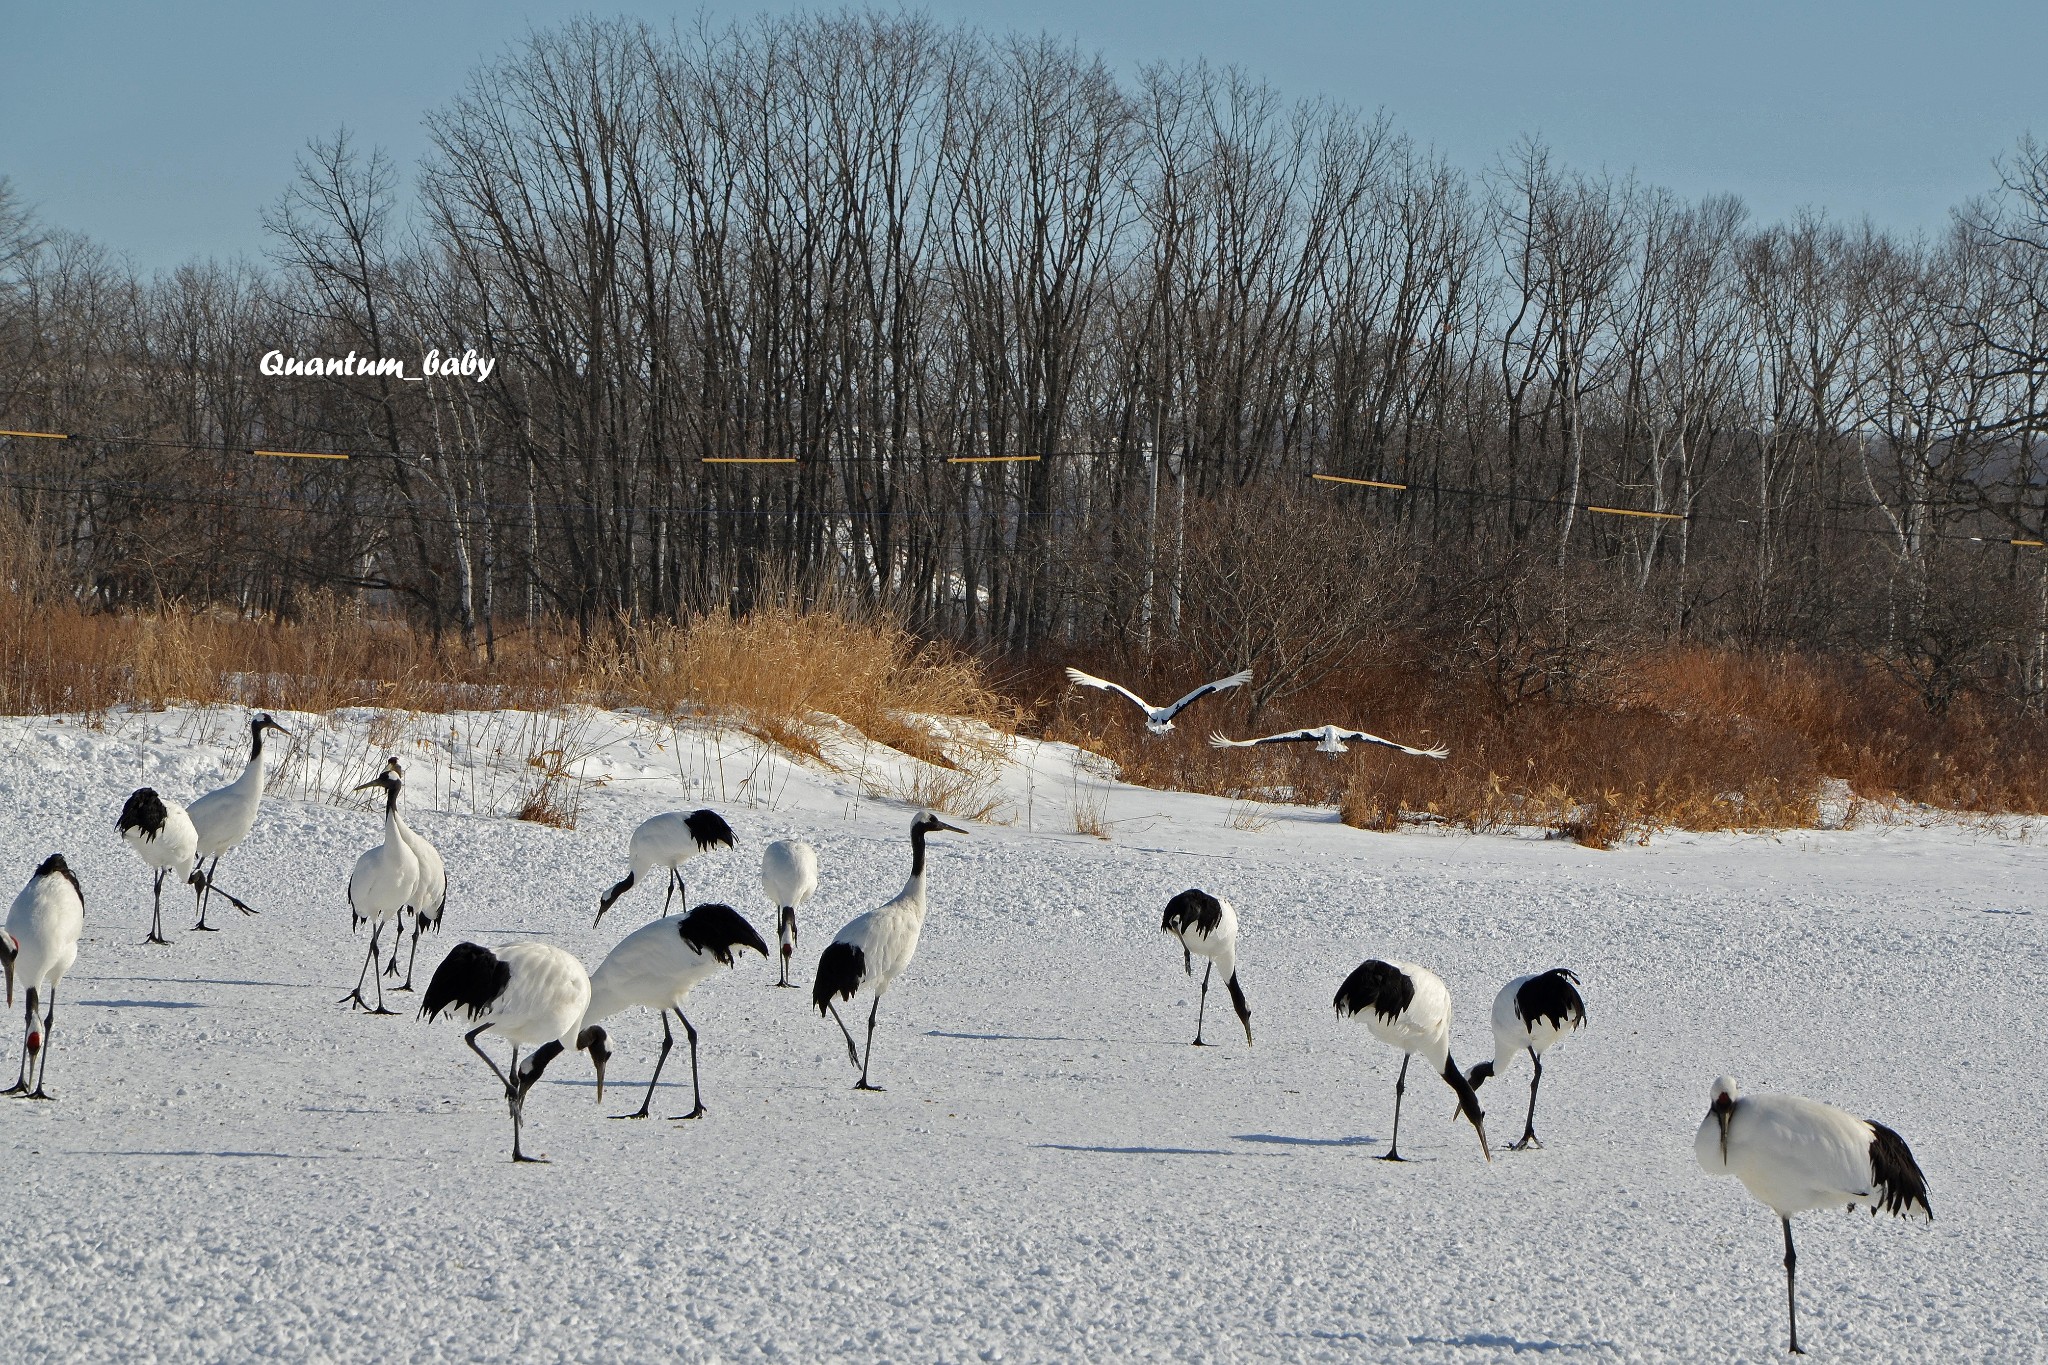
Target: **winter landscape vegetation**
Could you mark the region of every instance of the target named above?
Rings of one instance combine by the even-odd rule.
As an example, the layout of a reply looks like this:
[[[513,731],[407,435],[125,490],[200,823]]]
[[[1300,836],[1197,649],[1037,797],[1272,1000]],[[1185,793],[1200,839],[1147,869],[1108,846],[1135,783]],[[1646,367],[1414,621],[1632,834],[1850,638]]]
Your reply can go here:
[[[433,149],[418,166],[318,129],[266,218],[269,254],[148,274],[0,190],[0,773],[13,1095],[0,1110],[3,1332],[23,1358],[1588,1359],[2041,1359],[2048,1351],[2041,1145],[2048,680],[2048,148],[2023,136],[1934,236],[1678,197],[1632,175],[1570,167],[1533,135],[1459,168],[1376,116],[1200,63],[1118,70],[1079,43],[850,10],[729,26],[588,19],[536,30],[426,117]]]

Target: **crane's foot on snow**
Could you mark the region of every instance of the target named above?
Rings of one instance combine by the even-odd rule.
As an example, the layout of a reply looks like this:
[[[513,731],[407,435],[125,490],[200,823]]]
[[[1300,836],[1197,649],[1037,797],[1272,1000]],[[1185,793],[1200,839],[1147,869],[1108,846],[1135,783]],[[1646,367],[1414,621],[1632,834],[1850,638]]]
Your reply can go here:
[[[677,1121],[694,1120],[704,1115],[707,1111],[705,1107],[700,1104],[688,1113],[682,1115],[670,1116],[670,1121]]]

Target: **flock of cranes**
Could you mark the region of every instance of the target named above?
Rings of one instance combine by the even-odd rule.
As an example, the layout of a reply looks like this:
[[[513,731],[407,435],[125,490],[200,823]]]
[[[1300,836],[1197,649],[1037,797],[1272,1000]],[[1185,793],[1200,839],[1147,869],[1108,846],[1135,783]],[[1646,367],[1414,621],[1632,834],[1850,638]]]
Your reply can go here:
[[[702,853],[737,846],[733,830],[716,811],[657,814],[633,831],[626,876],[601,894],[594,924],[643,878],[664,867],[669,875],[662,916],[628,933],[591,972],[571,953],[546,942],[457,943],[432,973],[418,1014],[429,1022],[446,1015],[471,1024],[464,1038],[501,1085],[512,1125],[512,1161],[545,1161],[522,1147],[526,1099],[553,1061],[570,1049],[590,1058],[601,1103],[612,1042],[603,1022],[634,1007],[655,1011],[663,1024],[660,1051],[638,1109],[614,1118],[646,1119],[674,1041],[669,1015],[682,1026],[690,1050],[692,1106],[678,1121],[704,1115],[696,1029],[683,1011],[689,993],[751,950],[768,957],[766,940],[731,905],[690,905],[681,866]],[[1809,1209],[1844,1207],[1932,1217],[1925,1180],[1904,1140],[1889,1127],[1811,1100],[1785,1095],[1743,1096],[1725,1077],[1715,1081],[1694,1145],[1698,1164],[1711,1175],[1733,1175],[1783,1223],[1790,1349],[1799,1353],[1791,1217]],[[1495,997],[1490,1019],[1496,1055],[1462,1072],[1451,1053],[1452,998],[1442,978],[1421,965],[1373,958],[1348,973],[1332,999],[1338,1016],[1360,1018],[1371,1035],[1401,1054],[1386,1161],[1396,1162],[1408,1068],[1418,1055],[1443,1081],[1492,1162],[1479,1090],[1526,1052],[1532,1065],[1525,1129],[1510,1149],[1541,1148],[1533,1124],[1545,1053],[1587,1023],[1579,977],[1562,967],[1515,977]],[[842,1034],[859,1090],[869,1091],[880,1000],[912,964],[927,913],[927,838],[964,831],[923,810],[910,822],[911,874],[895,897],[847,922],[817,958],[811,1000]],[[353,925],[370,925],[369,946],[355,987],[340,1003],[384,1016],[383,978],[397,975],[404,914],[413,914],[412,950],[399,992],[409,991],[421,931],[440,928],[449,888],[445,862],[399,813],[405,773],[394,757],[357,791],[378,790],[384,797],[382,840],[358,857],[346,887]],[[220,859],[249,836],[261,804],[265,731],[287,732],[266,714],[251,719],[248,765],[234,782],[182,808],[149,787],[130,794],[116,822],[119,836],[154,875],[149,943],[162,943],[163,880],[173,875],[194,890],[198,931],[215,892],[248,915],[256,911],[213,884]],[[58,987],[75,960],[84,922],[84,891],[62,854],[51,854],[12,903],[0,939],[9,1007],[19,984],[27,996],[19,1076],[6,1094],[48,1101],[45,1083]],[[1251,1010],[1238,977],[1238,913],[1231,903],[1196,887],[1169,899],[1160,928],[1179,942],[1187,975],[1197,955],[1205,960],[1194,1045],[1201,1048],[1210,978],[1218,972],[1250,1046]],[[792,986],[799,911],[819,887],[817,853],[800,839],[768,843],[760,866],[762,891],[775,913],[781,986]],[[1159,709],[1114,684],[1069,669],[1076,683],[1118,691],[1145,710],[1148,731],[1163,735],[1178,714],[1202,697],[1250,681],[1248,671],[1206,685]],[[1427,758],[1445,754],[1327,725],[1247,743],[1321,739],[1324,752],[1343,752],[1343,741],[1365,741]],[[865,992],[871,1000],[862,1046],[837,1007]],[[511,1045],[504,1067],[481,1045],[487,1033]],[[395,925],[389,963],[382,963],[381,932]]]

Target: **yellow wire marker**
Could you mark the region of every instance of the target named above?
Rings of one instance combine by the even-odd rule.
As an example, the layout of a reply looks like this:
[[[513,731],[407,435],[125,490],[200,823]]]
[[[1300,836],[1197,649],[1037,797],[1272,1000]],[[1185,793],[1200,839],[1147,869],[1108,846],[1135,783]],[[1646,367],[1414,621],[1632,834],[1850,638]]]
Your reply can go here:
[[[60,440],[70,439],[69,434],[31,431],[0,430],[0,436]]]
[[[351,457],[345,453],[288,451],[260,449],[250,451],[253,456],[266,457],[331,460],[346,460]]]
[[[1369,487],[1405,492],[1407,484],[1317,473],[1312,475],[1313,480],[1349,485]]]
[[[1590,513],[1596,513],[1652,519],[1669,520],[1685,520],[1684,514],[1618,508],[1595,505],[1586,505],[1585,510]]]

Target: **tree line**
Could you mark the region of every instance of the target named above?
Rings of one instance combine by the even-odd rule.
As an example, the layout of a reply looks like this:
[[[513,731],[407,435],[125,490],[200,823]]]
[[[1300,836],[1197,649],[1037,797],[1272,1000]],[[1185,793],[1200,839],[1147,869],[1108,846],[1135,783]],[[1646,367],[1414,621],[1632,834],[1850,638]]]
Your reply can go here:
[[[1945,233],[1902,239],[1866,223],[1751,223],[1739,200],[1686,200],[1629,178],[1562,166],[1541,142],[1516,142],[1489,166],[1456,169],[1388,121],[1322,100],[1290,101],[1243,72],[1176,64],[1121,77],[1071,41],[948,28],[912,14],[851,13],[660,31],[635,22],[583,21],[534,34],[429,116],[430,153],[403,169],[342,133],[312,143],[267,218],[267,259],[196,263],[146,277],[0,191],[0,427],[74,434],[73,440],[0,437],[0,474],[16,517],[56,560],[67,589],[113,608],[172,600],[290,615],[313,592],[360,594],[491,650],[541,617],[607,627],[833,594],[898,613],[919,629],[979,649],[1028,655],[1053,644],[1149,657],[1163,650],[1262,667],[1261,704],[1310,684],[1375,640],[1423,637],[1470,660],[1507,701],[1570,686],[1579,654],[1615,639],[1848,651],[1884,662],[1939,708],[1972,688],[2048,701],[2048,148],[2023,138]],[[405,357],[409,377],[428,348],[495,358],[495,369],[421,378],[263,376],[262,355]],[[251,449],[349,453],[347,462],[250,456]]]

